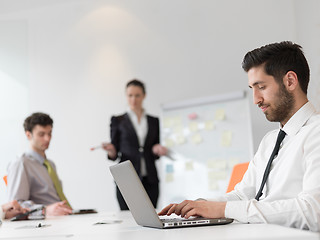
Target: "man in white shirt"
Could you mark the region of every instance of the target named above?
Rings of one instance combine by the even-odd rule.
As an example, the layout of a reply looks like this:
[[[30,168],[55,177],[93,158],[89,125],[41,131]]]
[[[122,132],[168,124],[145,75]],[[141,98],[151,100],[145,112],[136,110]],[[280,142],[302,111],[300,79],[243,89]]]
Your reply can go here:
[[[71,214],[72,210],[62,191],[61,182],[57,175],[55,165],[52,161],[47,159],[45,152],[49,147],[52,133],[53,121],[50,116],[44,113],[34,113],[25,119],[24,125],[25,133],[30,143],[30,149],[23,154],[20,158],[10,164],[8,168],[8,199],[10,200],[15,199],[24,207],[32,209],[41,207],[41,204],[45,209],[46,215],[64,215]]]
[[[282,42],[267,45],[247,53],[244,58],[242,65],[243,69],[248,73],[249,85],[253,92],[253,101],[263,112],[269,121],[280,123],[280,131],[284,137],[283,141],[277,139],[279,129],[267,133],[263,139],[241,182],[237,185],[233,191],[213,200],[200,200],[194,201],[186,200],[179,204],[170,204],[161,211],[158,215],[168,215],[175,213],[183,217],[198,216],[215,218],[224,217],[233,218],[243,223],[268,223],[316,231],[320,230],[320,116],[308,100],[307,95],[307,90],[310,76],[308,64],[300,46],[291,42]],[[278,145],[278,151],[274,150],[276,141]],[[267,165],[271,166],[271,171],[267,170]]]

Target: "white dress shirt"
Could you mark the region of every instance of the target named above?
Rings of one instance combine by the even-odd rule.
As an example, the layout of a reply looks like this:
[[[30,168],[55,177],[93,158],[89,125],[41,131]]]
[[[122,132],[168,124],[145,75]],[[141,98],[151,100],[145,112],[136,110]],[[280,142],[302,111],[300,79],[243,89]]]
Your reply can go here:
[[[128,116],[132,123],[139,141],[139,146],[142,147],[145,145],[145,141],[147,134],[148,130],[148,126],[147,119],[144,109],[139,123],[138,118],[136,114],[130,109],[128,109]],[[147,176],[147,172],[145,160],[142,156],[141,161],[140,173],[142,177],[143,177]]]
[[[8,201],[16,200],[24,207],[28,208],[32,208],[39,207],[38,204],[43,205],[49,205],[53,203],[61,201],[57,193],[53,183],[48,173],[47,168],[43,164],[45,159],[39,154],[32,150],[30,150],[25,153],[18,159],[10,163],[8,169]],[[55,165],[52,161],[48,160],[55,171],[56,171]]]
[[[225,195],[218,200],[227,201],[225,212],[225,216],[232,218],[244,223],[269,223],[315,231],[319,231],[320,227],[320,115],[317,114],[312,104],[308,102],[296,112],[284,126],[282,130],[287,133],[283,141],[277,157],[273,161],[269,177],[263,190],[263,194],[259,201],[255,200],[255,196],[259,189],[265,169],[273,149],[275,145],[279,129],[269,132],[263,139],[241,182],[235,186],[235,190]]]

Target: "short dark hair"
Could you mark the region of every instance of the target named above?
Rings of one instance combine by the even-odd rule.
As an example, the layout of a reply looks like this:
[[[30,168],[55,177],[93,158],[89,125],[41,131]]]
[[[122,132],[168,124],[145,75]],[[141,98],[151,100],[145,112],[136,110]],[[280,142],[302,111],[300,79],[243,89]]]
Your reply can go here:
[[[137,79],[132,79],[134,80],[129,81],[126,86],[127,89],[129,86],[136,86],[141,88],[144,94],[146,94],[146,92],[145,88],[144,83]]]
[[[300,45],[292,43],[291,41],[284,41],[282,42],[269,44],[253,50],[247,53],[244,57],[242,64],[242,68],[247,72],[252,68],[264,65],[265,73],[274,77],[277,82],[282,83],[283,77],[288,71],[294,71],[297,75],[300,86],[303,92],[307,95],[307,91],[310,77],[310,72],[308,64]]]
[[[25,119],[23,126],[24,126],[24,130],[27,131],[32,132],[34,128],[36,125],[40,125],[44,127],[49,125],[52,126],[53,126],[53,121],[49,115],[44,113],[39,112],[35,112],[37,113],[34,113]]]

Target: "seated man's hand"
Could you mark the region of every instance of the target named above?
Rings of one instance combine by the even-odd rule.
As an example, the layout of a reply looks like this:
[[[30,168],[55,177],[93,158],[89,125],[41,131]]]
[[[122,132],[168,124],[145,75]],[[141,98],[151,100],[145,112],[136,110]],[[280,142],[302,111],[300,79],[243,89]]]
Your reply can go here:
[[[47,206],[46,209],[46,216],[55,216],[68,215],[72,213],[72,209],[66,204],[66,201],[60,201],[62,202],[57,202]]]
[[[200,216],[208,218],[216,218],[225,217],[225,213],[224,215],[225,210],[226,202],[220,202],[206,201],[200,200],[202,201],[196,201],[186,200],[178,204],[171,204],[167,206],[158,213],[158,215],[168,215],[168,216],[174,213],[178,215],[181,215],[181,217],[188,218],[192,216]]]
[[[24,213],[29,209],[22,208],[19,203],[15,200],[14,200],[10,202],[2,205],[1,207],[2,207],[3,212],[5,212],[5,218],[8,219],[12,218],[17,215],[20,214]]]

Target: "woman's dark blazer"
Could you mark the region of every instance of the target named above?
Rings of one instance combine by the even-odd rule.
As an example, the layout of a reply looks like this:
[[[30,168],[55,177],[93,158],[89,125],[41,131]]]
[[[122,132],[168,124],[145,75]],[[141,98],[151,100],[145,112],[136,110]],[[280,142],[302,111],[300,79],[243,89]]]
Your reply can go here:
[[[156,183],[159,181],[156,169],[155,161],[160,157],[152,153],[152,148],[154,145],[159,143],[159,120],[158,118],[147,115],[147,119],[148,129],[144,145],[140,149],[138,138],[133,125],[127,113],[119,116],[113,116],[111,119],[111,123],[110,127],[111,133],[111,143],[115,146],[117,153],[114,159],[108,158],[111,160],[115,160],[120,158],[120,162],[130,160],[134,166],[139,176],[140,174],[140,169],[141,155],[142,153],[145,160],[147,172],[147,178],[149,183]]]

